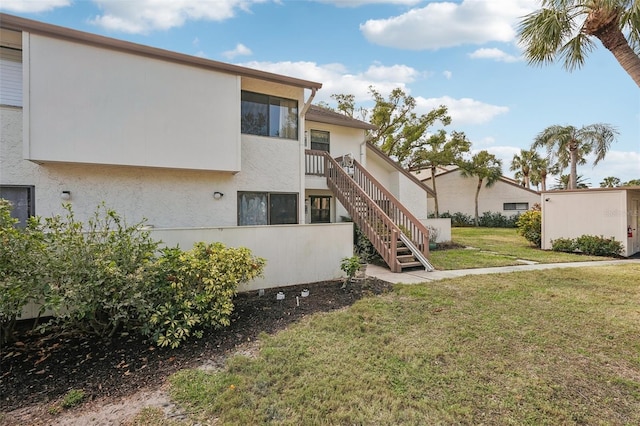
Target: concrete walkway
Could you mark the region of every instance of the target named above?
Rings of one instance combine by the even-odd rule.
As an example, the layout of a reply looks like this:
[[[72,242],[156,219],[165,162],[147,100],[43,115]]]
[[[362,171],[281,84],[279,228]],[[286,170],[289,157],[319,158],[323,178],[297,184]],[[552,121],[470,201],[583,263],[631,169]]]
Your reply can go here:
[[[500,267],[457,270],[439,271],[428,272],[423,270],[416,270],[399,273],[394,273],[385,267],[369,264],[366,270],[366,275],[391,283],[398,283],[413,284],[436,281],[442,279],[459,277],[469,275],[487,274],[549,269],[554,268],[592,267],[593,266],[613,265],[628,264],[633,263],[640,264],[640,259],[621,259],[619,260],[589,261],[583,262],[558,263],[546,264],[529,264]]]

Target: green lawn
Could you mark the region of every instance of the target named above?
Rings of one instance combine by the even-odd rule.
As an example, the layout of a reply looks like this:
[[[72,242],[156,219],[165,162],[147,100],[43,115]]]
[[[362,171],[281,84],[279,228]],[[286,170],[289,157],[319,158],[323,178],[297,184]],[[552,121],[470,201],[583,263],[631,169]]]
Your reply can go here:
[[[273,336],[262,335],[255,356],[233,356],[220,372],[185,370],[170,378],[172,396],[196,422],[222,424],[343,425],[360,424],[393,425],[401,424],[600,425],[640,425],[640,265],[629,265],[590,267],[465,277],[421,285],[397,286],[390,294],[366,298],[345,310],[313,315]]]
[[[517,234],[516,228],[503,228],[465,227],[463,228],[452,228],[452,242],[468,247],[467,249],[435,250],[431,252],[430,260],[435,267],[440,270],[465,269],[473,268],[506,266],[523,264],[520,260],[530,261],[540,263],[557,263],[596,260],[604,260],[609,258],[541,250],[532,246],[525,238]]]

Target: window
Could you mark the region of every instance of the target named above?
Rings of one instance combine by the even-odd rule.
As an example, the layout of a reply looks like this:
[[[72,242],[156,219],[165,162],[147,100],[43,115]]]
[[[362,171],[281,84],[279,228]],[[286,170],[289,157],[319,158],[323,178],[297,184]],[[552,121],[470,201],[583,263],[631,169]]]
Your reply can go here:
[[[328,131],[310,130],[310,135],[311,149],[316,150],[330,152],[330,134]]]
[[[4,47],[0,47],[0,104],[22,107],[22,51]]]
[[[330,223],[331,219],[331,211],[330,207],[331,201],[331,197],[327,196],[310,196],[311,214],[311,223]]]
[[[257,225],[294,224],[298,223],[298,215],[297,204],[298,194],[292,193],[243,192],[238,192],[238,226]]]
[[[519,210],[517,211],[524,210],[528,210],[529,208],[529,203],[504,203],[503,206],[503,210]]]
[[[26,226],[27,220],[30,217],[35,215],[34,188],[33,186],[2,185],[0,188],[0,198],[10,201],[13,207],[12,209],[11,216],[19,220],[17,226],[22,228]]]
[[[282,138],[289,139],[298,139],[298,106],[297,101],[283,98],[250,92],[242,91],[241,96],[241,132],[245,134],[249,134]]]

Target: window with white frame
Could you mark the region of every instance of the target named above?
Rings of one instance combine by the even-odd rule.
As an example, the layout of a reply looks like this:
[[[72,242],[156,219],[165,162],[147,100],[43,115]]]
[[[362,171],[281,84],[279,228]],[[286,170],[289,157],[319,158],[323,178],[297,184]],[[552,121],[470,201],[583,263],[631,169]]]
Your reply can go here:
[[[521,211],[528,210],[529,208],[529,203],[524,202],[521,202],[517,203],[504,203],[503,206],[503,210],[508,211]]]
[[[327,131],[314,130],[310,130],[310,135],[311,149],[316,150],[328,152],[330,151],[330,133]]]
[[[241,132],[245,134],[249,134],[289,139],[298,139],[298,102],[295,100],[288,99],[252,92],[242,91],[241,96]]]
[[[297,207],[298,193],[248,192],[238,192],[238,226],[263,225],[288,224],[298,224],[298,211]]]
[[[5,105],[23,107],[22,96],[22,51],[17,49],[13,49],[5,47],[0,47],[0,104]]]

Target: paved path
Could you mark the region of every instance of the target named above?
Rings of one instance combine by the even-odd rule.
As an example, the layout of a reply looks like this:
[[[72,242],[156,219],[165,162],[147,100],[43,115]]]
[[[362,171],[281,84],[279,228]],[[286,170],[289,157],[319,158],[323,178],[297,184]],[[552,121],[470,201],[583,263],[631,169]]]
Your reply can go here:
[[[486,274],[549,269],[554,268],[589,267],[607,265],[613,265],[635,263],[640,265],[640,259],[623,259],[619,260],[611,260],[563,263],[539,264],[530,264],[500,267],[457,270],[439,271],[428,272],[423,270],[417,270],[399,273],[393,273],[388,268],[371,264],[367,266],[366,275],[371,276],[390,283],[398,283],[413,284],[436,281],[447,278],[453,278],[468,275]]]

